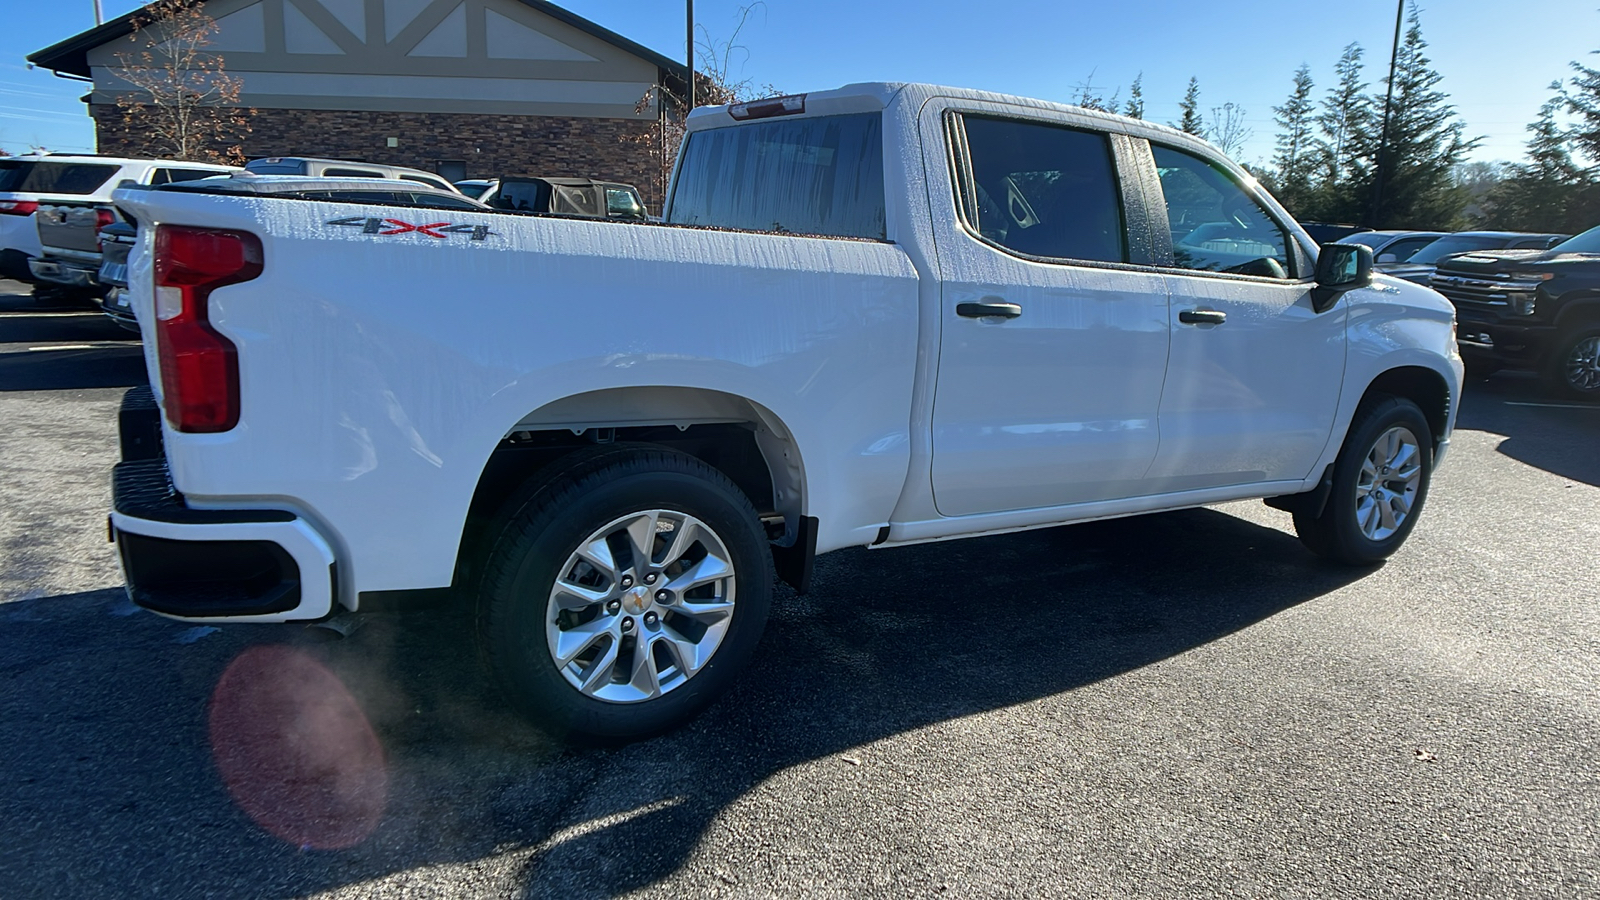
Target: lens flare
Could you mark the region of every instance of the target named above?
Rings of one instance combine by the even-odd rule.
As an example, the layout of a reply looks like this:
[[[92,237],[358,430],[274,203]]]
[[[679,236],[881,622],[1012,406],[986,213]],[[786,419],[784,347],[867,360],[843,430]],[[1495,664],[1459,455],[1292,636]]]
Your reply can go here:
[[[209,712],[209,739],[216,768],[234,802],[261,828],[296,847],[315,849],[344,849],[363,842],[381,822],[387,798],[388,778],[383,749],[359,704],[336,675],[304,652],[279,644],[248,648],[229,664],[212,694]]]

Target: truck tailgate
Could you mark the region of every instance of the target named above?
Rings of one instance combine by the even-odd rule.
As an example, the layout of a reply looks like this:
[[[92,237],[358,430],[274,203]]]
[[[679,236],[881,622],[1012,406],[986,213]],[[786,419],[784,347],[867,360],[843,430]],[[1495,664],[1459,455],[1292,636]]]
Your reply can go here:
[[[98,229],[103,219],[100,209],[85,205],[51,205],[39,207],[35,217],[40,242],[46,254],[56,250],[74,251],[66,255],[93,254],[99,252]]]

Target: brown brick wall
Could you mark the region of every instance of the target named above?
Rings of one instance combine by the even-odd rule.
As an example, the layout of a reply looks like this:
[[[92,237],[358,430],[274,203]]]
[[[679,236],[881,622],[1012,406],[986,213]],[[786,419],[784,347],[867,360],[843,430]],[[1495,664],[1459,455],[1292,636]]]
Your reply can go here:
[[[273,156],[304,156],[359,160],[435,171],[440,160],[464,161],[468,177],[523,175],[590,177],[636,184],[652,212],[659,214],[661,203],[647,149],[627,139],[647,135],[652,123],[637,120],[527,116],[271,109],[259,109],[250,121],[251,132],[242,142],[246,158]],[[130,138],[114,105],[93,104],[90,111],[97,124],[98,145],[101,153],[137,153],[139,142]],[[388,137],[398,138],[398,147],[385,146]]]

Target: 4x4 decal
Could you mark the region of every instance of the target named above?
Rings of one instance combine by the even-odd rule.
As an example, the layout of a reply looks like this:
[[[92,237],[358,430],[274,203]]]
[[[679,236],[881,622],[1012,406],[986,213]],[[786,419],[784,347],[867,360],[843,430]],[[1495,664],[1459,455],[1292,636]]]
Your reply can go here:
[[[438,239],[446,239],[455,234],[469,234],[469,240],[480,241],[497,234],[486,225],[470,224],[453,224],[449,222],[439,222],[423,224],[415,224],[392,218],[364,217],[359,216],[329,220],[326,225],[361,228],[364,234],[387,236],[415,233]]]

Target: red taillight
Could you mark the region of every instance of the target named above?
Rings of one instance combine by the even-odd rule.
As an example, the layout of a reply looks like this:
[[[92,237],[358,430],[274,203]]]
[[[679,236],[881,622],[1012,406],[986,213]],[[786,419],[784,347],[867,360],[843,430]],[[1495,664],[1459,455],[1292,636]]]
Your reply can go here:
[[[209,324],[207,302],[212,289],[257,278],[262,270],[262,246],[256,235],[245,232],[162,225],[157,228],[155,244],[156,336],[166,418],[178,432],[211,433],[231,430],[239,421],[239,378],[236,347]]]
[[[6,201],[0,200],[0,214],[5,214],[23,216],[32,215],[38,208],[40,204],[36,201]]]
[[[115,217],[109,209],[100,208],[96,210],[96,252],[103,252],[103,237],[100,232],[101,229],[115,222]]]

